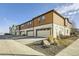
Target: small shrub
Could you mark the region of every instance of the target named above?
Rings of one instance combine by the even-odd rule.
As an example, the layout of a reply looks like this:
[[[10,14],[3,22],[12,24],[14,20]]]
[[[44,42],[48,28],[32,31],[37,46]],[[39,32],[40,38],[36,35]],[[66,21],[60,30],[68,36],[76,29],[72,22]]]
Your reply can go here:
[[[49,44],[54,44],[54,40],[53,36],[49,36],[47,40],[51,43]]]

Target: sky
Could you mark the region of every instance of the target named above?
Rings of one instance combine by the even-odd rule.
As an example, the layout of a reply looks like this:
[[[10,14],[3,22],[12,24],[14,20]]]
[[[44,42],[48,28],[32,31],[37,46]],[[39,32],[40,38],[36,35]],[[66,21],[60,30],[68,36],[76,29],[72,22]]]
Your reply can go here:
[[[73,21],[78,29],[79,27],[79,21],[78,23],[79,19],[79,4],[75,3],[77,4],[71,3],[15,3],[17,4],[13,3],[0,3],[0,34],[3,33],[8,33],[9,31],[9,27],[13,25],[18,25],[32,19],[33,18],[39,15],[51,10],[54,9],[64,16],[64,17],[68,17],[70,21]]]

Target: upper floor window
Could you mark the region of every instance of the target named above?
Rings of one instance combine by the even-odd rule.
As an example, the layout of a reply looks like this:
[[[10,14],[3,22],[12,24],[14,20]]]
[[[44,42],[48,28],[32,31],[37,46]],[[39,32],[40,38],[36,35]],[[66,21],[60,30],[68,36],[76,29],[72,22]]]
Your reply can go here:
[[[21,27],[25,26],[23,25],[25,24],[21,25]]]
[[[41,16],[40,19],[40,24],[44,24],[45,16]]]
[[[31,22],[30,20],[29,24],[33,23]]]
[[[41,16],[40,19],[43,20],[45,19],[45,16]]]

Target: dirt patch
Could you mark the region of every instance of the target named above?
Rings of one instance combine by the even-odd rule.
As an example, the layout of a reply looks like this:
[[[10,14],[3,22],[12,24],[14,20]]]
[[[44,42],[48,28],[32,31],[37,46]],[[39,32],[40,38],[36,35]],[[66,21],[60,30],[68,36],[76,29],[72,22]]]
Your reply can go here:
[[[60,46],[54,45],[50,45],[50,47],[48,48],[42,48],[44,47],[40,44],[41,42],[41,40],[39,41],[34,42],[29,44],[25,44],[28,46],[34,49],[35,50],[39,51],[39,52],[43,53],[48,56],[54,56],[55,55],[65,48],[77,39],[79,37],[71,37],[71,38],[59,40],[59,42],[62,44]],[[64,43],[64,44],[63,45],[63,43]]]

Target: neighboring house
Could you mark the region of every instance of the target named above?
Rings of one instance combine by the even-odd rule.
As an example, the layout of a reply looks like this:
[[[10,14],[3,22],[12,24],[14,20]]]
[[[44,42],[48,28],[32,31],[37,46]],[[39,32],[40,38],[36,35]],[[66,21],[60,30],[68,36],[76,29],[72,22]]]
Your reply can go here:
[[[70,36],[70,33],[72,25],[69,21],[69,19],[64,17],[57,12],[58,11],[52,10],[50,11],[49,11],[43,14],[36,17],[29,21],[19,25],[17,25],[18,29],[17,27],[16,29],[20,36],[21,35],[31,36],[42,37],[49,37],[47,36],[51,35],[55,38],[57,38],[58,35],[59,37],[61,33],[61,35]]]
[[[16,28],[16,35],[20,35],[20,25],[17,25]]]
[[[10,29],[9,33],[13,35],[16,35],[16,26],[14,25],[11,27],[9,27],[9,31]]]

